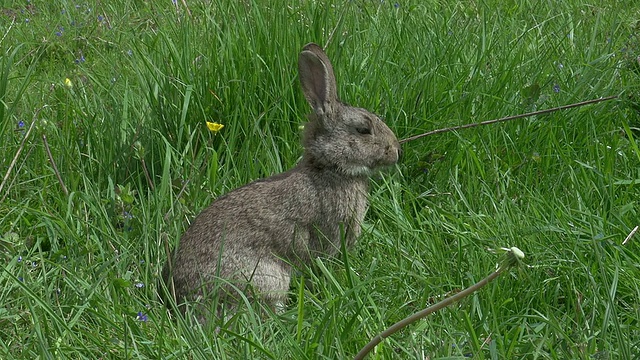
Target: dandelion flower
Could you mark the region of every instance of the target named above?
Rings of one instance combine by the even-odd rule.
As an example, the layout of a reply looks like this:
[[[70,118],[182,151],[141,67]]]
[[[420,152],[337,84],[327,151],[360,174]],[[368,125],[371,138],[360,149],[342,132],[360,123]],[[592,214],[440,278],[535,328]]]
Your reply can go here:
[[[207,121],[206,123],[207,127],[211,132],[215,133],[221,130],[224,126],[225,125],[213,122],[209,122]]]
[[[69,78],[65,78],[64,83],[65,86],[69,88],[72,88],[73,86],[72,82]]]

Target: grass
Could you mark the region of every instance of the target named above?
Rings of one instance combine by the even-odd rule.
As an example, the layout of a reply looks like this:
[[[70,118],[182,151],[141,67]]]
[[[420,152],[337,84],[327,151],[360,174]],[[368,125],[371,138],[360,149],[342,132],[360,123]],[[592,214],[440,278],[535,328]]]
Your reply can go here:
[[[640,6],[634,1],[405,1],[294,2],[276,6],[261,1],[89,2],[3,2],[0,14],[0,235],[3,269],[0,273],[0,358],[104,358],[329,359],[353,357],[372,337],[393,323],[486,276],[495,268],[501,247],[517,246],[525,252],[528,266],[509,273],[471,297],[412,326],[384,341],[369,358],[586,359],[634,359],[640,354],[640,237],[621,243],[640,220],[640,86]],[[205,328],[186,319],[172,319],[156,297],[156,283],[161,267],[190,220],[214,198],[252,180],[292,167],[300,157],[299,129],[309,111],[297,84],[296,59],[303,44],[312,41],[325,44],[336,69],[341,97],[347,102],[377,111],[401,138],[431,130],[618,94],[618,100],[567,111],[425,138],[404,145],[404,159],[396,168],[372,179],[371,206],[359,245],[341,257],[317,259],[312,269],[301,269],[293,279],[288,310],[284,315],[260,317],[250,306],[215,333],[215,323]],[[225,124],[218,133],[207,131],[206,121]]]

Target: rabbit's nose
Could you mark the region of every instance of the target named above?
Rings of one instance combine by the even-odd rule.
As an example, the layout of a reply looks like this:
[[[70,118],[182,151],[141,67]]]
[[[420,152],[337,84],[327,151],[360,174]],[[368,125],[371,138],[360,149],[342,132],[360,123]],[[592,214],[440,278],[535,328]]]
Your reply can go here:
[[[389,156],[393,157],[394,154],[395,156],[395,161],[393,162],[398,162],[400,159],[402,155],[402,150],[399,146],[395,145],[389,145],[386,150],[386,154]]]

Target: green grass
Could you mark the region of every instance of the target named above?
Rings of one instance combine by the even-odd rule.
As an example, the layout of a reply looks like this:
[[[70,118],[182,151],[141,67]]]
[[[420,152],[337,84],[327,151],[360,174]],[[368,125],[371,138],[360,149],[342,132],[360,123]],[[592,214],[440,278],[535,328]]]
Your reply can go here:
[[[501,247],[517,246],[525,252],[527,266],[510,272],[476,294],[399,332],[379,345],[372,359],[635,359],[640,353],[640,233],[623,246],[622,241],[640,222],[640,7],[635,0],[493,1],[351,1],[336,2],[296,1],[273,6],[262,1],[154,2],[90,0],[86,2],[3,2],[0,11],[0,251],[0,358],[309,359],[349,359],[375,335],[397,321],[482,278],[495,269]],[[158,272],[190,220],[214,198],[252,180],[292,167],[300,157],[299,130],[309,110],[297,84],[297,53],[310,40],[325,45],[335,67],[342,99],[380,113],[400,138],[439,128],[491,119],[609,95],[620,95],[620,99],[582,108],[424,138],[405,144],[402,163],[374,179],[365,231],[357,246],[339,259],[322,259],[294,276],[288,310],[283,316],[260,316],[249,307],[216,333],[214,323],[205,328],[188,320],[171,318],[156,296]],[[206,130],[206,120],[226,125],[217,134]]]

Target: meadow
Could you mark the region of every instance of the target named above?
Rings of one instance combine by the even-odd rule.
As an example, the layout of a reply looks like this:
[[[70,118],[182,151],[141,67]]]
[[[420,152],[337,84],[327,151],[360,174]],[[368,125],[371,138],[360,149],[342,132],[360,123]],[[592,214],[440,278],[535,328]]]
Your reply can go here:
[[[640,233],[632,234],[640,222],[640,6],[636,0],[518,0],[294,1],[278,4],[257,0],[237,1],[25,0],[0,3],[0,359],[348,359],[387,326],[476,282],[495,269],[504,248],[516,246],[526,254],[523,263],[477,293],[410,326],[382,342],[369,359],[635,359],[640,357]],[[380,114],[400,139],[441,128],[483,121],[613,95],[617,100],[496,124],[431,136],[405,143],[401,163],[371,178],[370,209],[358,245],[338,258],[321,258],[295,274],[286,313],[265,315],[249,303],[232,320],[204,325],[169,313],[157,298],[159,272],[191,220],[215,198],[243,184],[291,168],[301,157],[300,131],[310,111],[297,81],[297,55],[308,41],[323,45],[334,63],[341,99]]]

